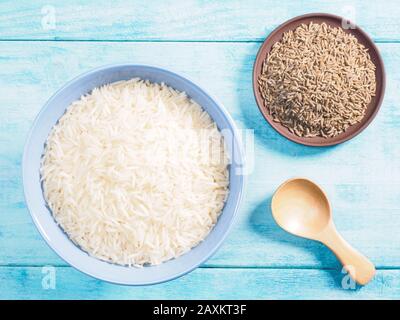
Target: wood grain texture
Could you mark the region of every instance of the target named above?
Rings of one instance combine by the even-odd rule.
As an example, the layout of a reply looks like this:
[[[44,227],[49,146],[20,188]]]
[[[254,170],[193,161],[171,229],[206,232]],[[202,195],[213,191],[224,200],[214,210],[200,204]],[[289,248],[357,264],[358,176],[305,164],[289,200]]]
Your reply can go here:
[[[350,18],[367,31],[377,41],[400,41],[400,32],[399,23],[400,7],[397,0],[387,0],[383,5],[380,1],[348,0],[326,1],[311,0],[285,1],[279,0],[215,1],[199,0],[177,1],[158,1],[156,5],[151,2],[118,0],[114,1],[101,0],[97,1],[84,1],[75,0],[66,2],[50,0],[29,1],[4,1],[0,2],[0,39],[22,39],[75,40],[174,41],[260,41],[277,26],[292,17],[302,14],[314,12],[327,12]],[[55,17],[55,25],[52,24],[52,13]]]
[[[42,289],[49,288],[46,278],[48,271],[39,267],[0,267],[0,286],[7,290],[0,290],[0,299],[113,299],[255,299],[395,299],[399,297],[400,279],[400,270],[383,270],[378,272],[374,280],[368,286],[351,289],[348,285],[347,279],[343,279],[343,274],[327,270],[317,270],[297,269],[293,270],[277,269],[214,269],[200,268],[180,278],[166,283],[144,287],[133,287],[116,285],[96,280],[81,273],[70,267],[55,268],[55,289]],[[342,286],[342,282],[346,285],[345,290]]]
[[[338,228],[347,240],[369,257],[379,267],[400,266],[399,245],[400,208],[398,201],[400,194],[400,186],[398,135],[400,111],[396,106],[400,79],[398,73],[389,73],[386,98],[378,116],[368,129],[351,141],[336,147],[323,149],[304,147],[288,141],[277,134],[266,124],[255,105],[251,84],[252,64],[259,44],[245,43],[154,43],[0,42],[0,93],[2,109],[2,129],[0,133],[0,164],[1,168],[0,223],[0,265],[38,265],[47,263],[65,265],[45,244],[34,227],[24,204],[20,173],[21,157],[25,137],[34,117],[51,94],[69,79],[93,67],[110,63],[126,62],[158,64],[189,76],[217,96],[225,105],[240,127],[255,129],[254,157],[250,147],[247,151],[248,161],[254,161],[254,170],[248,178],[247,192],[235,227],[222,247],[206,266],[330,267],[337,268],[338,263],[333,255],[319,244],[291,236],[280,230],[273,222],[268,208],[271,195],[277,186],[286,179],[295,176],[306,176],[319,182],[328,192],[334,208],[334,217]],[[395,70],[400,63],[399,44],[379,44],[388,70]]]

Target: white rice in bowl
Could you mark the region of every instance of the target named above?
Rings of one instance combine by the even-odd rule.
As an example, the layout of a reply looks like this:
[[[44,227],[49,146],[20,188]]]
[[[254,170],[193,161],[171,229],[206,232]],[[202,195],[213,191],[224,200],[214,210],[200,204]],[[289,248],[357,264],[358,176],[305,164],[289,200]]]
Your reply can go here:
[[[113,83],[94,90],[69,106],[48,137],[42,161],[41,172],[44,195],[56,221],[73,241],[89,254],[99,259],[122,265],[139,266],[146,264],[156,265],[183,254],[201,242],[214,226],[222,210],[229,191],[228,156],[221,133],[208,114],[184,93],[167,86],[137,79]]]

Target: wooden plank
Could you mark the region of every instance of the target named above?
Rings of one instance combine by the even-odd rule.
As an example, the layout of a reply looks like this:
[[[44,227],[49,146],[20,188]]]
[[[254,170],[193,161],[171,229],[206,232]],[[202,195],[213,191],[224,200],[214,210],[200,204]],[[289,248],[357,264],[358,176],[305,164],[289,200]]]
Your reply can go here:
[[[178,279],[162,284],[145,287],[120,286],[96,280],[69,267],[55,268],[53,273],[53,269],[38,267],[0,267],[0,286],[8,290],[0,290],[0,299],[145,299],[288,299],[400,299],[400,270],[380,270],[373,281],[364,287],[353,288],[340,272],[328,270],[242,269],[198,269],[193,272]],[[55,273],[55,281],[51,282],[49,277]]]
[[[326,189],[332,201],[336,223],[339,229],[348,240],[367,255],[380,267],[400,266],[399,245],[400,208],[398,201],[400,194],[400,169],[397,163],[400,155],[398,134],[400,123],[400,112],[397,107],[400,84],[400,74],[393,72],[388,73],[388,83],[385,101],[377,118],[367,130],[351,141],[333,148],[309,148],[289,142],[273,131],[264,121],[255,105],[251,84],[252,66],[259,44],[255,43],[170,43],[16,42],[0,42],[0,102],[2,113],[0,142],[0,265],[38,265],[47,263],[65,265],[45,244],[34,227],[24,204],[20,174],[21,158],[25,136],[34,117],[48,97],[66,81],[84,71],[103,64],[125,62],[158,64],[189,76],[219,98],[225,105],[241,128],[253,128],[255,132],[254,170],[248,178],[247,193],[234,229],[218,253],[208,262],[206,266],[330,267],[335,269],[338,265],[333,255],[318,244],[290,236],[276,227],[267,208],[272,194],[276,187],[286,179],[295,176],[305,176],[316,180]],[[385,44],[378,45],[384,57],[387,70],[396,70],[400,62],[400,44]],[[252,158],[248,148],[248,159]]]
[[[0,39],[38,39],[61,40],[137,40],[146,41],[150,40],[185,41],[260,41],[278,25],[290,18],[302,14],[314,12],[328,12],[352,19],[369,33],[377,41],[391,41],[400,39],[400,7],[396,0],[387,0],[384,5],[376,1],[350,0],[326,1],[254,0],[242,1],[238,0],[219,2],[201,0],[177,1],[163,1],[154,6],[152,2],[118,0],[114,1],[101,0],[84,2],[76,0],[66,2],[43,0],[33,2],[28,0],[16,1],[9,0],[0,2]]]

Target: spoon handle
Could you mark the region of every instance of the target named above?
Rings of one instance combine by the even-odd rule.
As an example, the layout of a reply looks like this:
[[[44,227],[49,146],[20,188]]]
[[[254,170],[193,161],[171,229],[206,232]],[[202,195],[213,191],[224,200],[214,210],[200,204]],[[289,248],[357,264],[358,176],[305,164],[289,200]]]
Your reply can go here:
[[[326,229],[321,235],[319,240],[332,250],[349,274],[358,284],[363,285],[367,284],[375,275],[375,268],[371,261],[350,245],[337,231],[334,227]]]

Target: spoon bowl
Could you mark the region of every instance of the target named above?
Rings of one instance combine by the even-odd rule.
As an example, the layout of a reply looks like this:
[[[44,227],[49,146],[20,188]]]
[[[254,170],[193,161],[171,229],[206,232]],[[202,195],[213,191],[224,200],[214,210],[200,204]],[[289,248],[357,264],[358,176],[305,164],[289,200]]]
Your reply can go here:
[[[317,185],[306,179],[294,179],[286,182],[277,190],[273,198],[272,205],[272,212],[277,223],[284,229],[291,233],[302,237],[316,239],[316,235],[323,231],[329,223],[331,218],[329,202],[325,194]]]
[[[272,215],[279,226],[288,232],[298,236],[318,241],[324,244],[334,252],[352,278],[358,283],[363,285],[369,282],[373,277],[375,273],[375,267],[368,259],[349,245],[340,235],[337,231],[333,222],[329,200],[323,190],[315,183],[307,179],[301,178],[288,180],[278,188],[273,197],[271,203]]]

